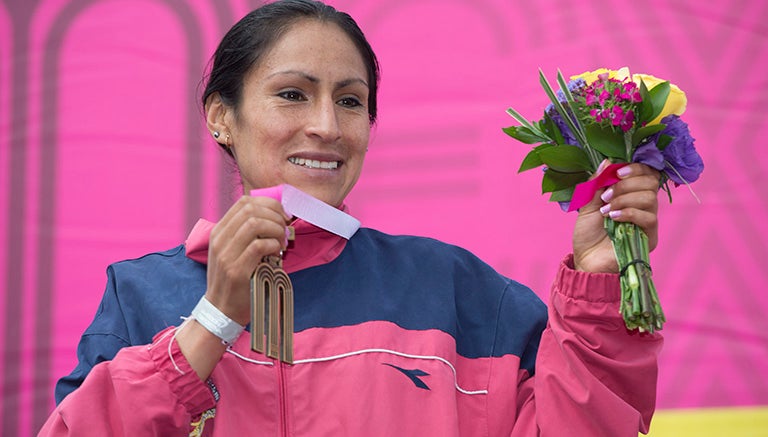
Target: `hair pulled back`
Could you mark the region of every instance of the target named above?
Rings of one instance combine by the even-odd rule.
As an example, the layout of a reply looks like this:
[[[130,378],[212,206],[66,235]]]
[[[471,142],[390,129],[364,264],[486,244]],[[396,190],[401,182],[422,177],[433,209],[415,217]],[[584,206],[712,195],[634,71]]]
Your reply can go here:
[[[379,79],[379,66],[375,54],[360,28],[351,16],[321,2],[310,0],[280,0],[260,7],[252,11],[235,24],[223,38],[213,56],[213,62],[202,98],[203,107],[211,94],[218,92],[223,103],[238,110],[241,99],[245,76],[259,61],[262,57],[292,25],[301,20],[312,19],[335,24],[347,34],[356,46],[363,60],[366,69],[369,89],[368,106],[369,121],[374,124],[377,116],[377,91]]]

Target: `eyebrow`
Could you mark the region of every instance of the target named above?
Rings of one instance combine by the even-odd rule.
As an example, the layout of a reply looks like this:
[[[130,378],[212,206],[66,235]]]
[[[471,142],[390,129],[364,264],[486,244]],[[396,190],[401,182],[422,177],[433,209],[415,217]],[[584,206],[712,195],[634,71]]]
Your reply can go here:
[[[270,78],[274,76],[283,75],[296,75],[301,77],[313,83],[318,83],[321,81],[316,77],[301,71],[297,70],[281,70],[273,73],[266,77]],[[345,87],[354,83],[359,83],[363,85],[367,88],[369,87],[368,83],[364,80],[359,78],[350,78],[343,80],[336,83],[336,88],[341,88]]]

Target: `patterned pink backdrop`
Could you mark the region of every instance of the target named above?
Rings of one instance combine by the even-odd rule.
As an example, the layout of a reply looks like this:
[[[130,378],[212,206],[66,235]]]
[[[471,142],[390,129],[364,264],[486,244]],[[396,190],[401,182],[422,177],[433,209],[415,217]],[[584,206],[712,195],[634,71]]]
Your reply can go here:
[[[689,94],[686,116],[707,166],[695,189],[702,203],[678,188],[673,205],[662,204],[662,244],[651,258],[667,315],[658,400],[661,408],[768,404],[768,295],[761,287],[768,282],[768,233],[762,230],[768,216],[767,163],[763,159],[768,57],[768,3],[762,1],[690,0],[611,1],[409,0],[337,0],[332,3],[359,19],[382,62],[381,114],[361,181],[347,203],[365,225],[391,232],[432,236],[464,246],[545,297],[557,262],[568,250],[572,219],[538,194],[539,175],[514,172],[527,149],[500,132],[513,121],[503,111],[512,105],[533,119],[546,102],[536,79],[540,67],[552,78],[557,68],[571,74],[603,66],[624,67],[670,79]],[[106,264],[179,244],[199,216],[215,220],[236,194],[230,168],[205,131],[197,102],[201,73],[216,43],[231,24],[260,2],[241,0],[5,0],[0,5],[0,309],[1,435],[32,435],[52,408],[52,384],[74,366],[76,341],[92,317],[104,288]]]

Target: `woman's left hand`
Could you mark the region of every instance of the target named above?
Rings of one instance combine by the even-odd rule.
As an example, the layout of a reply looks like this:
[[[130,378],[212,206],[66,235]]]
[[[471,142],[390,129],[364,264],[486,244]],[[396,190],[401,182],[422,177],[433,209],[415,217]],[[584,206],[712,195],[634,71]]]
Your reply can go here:
[[[576,269],[591,272],[602,272],[617,273],[619,269],[611,242],[604,228],[603,219],[607,216],[618,222],[632,222],[641,227],[648,236],[650,250],[654,249],[658,242],[658,194],[660,178],[659,172],[645,165],[633,163],[620,169],[617,175],[622,179],[615,184],[597,193],[592,201],[580,209],[573,236],[574,265]]]

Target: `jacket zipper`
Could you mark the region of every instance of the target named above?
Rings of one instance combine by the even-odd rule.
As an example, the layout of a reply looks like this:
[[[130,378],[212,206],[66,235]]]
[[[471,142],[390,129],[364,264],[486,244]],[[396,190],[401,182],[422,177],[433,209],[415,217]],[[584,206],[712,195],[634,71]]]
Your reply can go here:
[[[278,388],[280,423],[280,436],[286,437],[289,435],[288,428],[287,397],[287,393],[285,377],[285,368],[286,364],[279,360],[276,360],[278,375]]]

